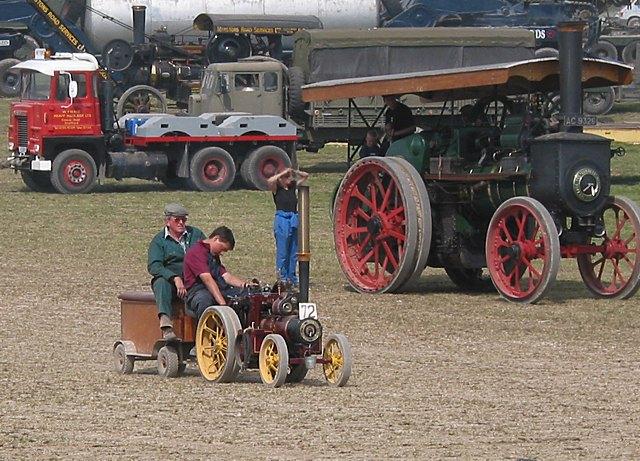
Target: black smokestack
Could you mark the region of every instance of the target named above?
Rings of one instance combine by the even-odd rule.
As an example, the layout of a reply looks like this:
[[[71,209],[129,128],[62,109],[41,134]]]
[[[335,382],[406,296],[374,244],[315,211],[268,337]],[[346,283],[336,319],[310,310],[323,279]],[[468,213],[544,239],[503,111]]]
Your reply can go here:
[[[146,10],[146,6],[137,5],[132,7],[133,13],[133,39],[134,45],[142,45],[145,41],[145,32]]]
[[[565,22],[558,25],[559,37],[560,81],[560,92],[562,112],[565,116],[570,115],[582,115],[582,60],[583,56],[582,43],[582,38],[585,22]],[[565,126],[563,121],[562,126],[562,131],[571,132],[582,132],[582,127],[578,126]]]

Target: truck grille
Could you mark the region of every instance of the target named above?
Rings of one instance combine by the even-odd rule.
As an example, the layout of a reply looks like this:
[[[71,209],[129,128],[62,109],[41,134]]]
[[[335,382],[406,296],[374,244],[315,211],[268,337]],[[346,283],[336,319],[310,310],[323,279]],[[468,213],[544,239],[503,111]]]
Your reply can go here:
[[[28,128],[27,117],[18,115],[16,118],[17,125],[18,143],[18,147],[27,147],[28,143]]]

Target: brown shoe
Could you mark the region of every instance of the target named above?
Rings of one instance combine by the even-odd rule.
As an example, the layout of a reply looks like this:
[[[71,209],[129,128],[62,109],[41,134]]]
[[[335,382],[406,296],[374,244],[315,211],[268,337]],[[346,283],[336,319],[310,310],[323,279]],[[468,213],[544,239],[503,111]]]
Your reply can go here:
[[[162,328],[162,334],[163,340],[167,341],[171,341],[179,339],[178,338],[174,331],[172,327],[166,327]]]

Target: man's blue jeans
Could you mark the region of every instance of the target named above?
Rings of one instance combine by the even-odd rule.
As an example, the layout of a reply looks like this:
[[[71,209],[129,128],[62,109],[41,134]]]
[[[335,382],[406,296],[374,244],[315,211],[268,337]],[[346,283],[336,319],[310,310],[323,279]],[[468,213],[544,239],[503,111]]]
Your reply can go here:
[[[297,212],[276,211],[274,221],[274,235],[276,243],[276,269],[280,280],[290,282],[294,284],[298,283],[296,272],[298,245],[298,237],[297,233],[299,220]]]

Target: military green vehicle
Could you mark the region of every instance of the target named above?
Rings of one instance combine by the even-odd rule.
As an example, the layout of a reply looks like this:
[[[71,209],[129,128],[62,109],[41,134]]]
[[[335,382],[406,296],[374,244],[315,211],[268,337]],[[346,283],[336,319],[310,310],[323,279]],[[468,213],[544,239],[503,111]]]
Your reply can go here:
[[[343,78],[364,77],[483,65],[533,58],[535,39],[531,31],[503,28],[390,28],[362,30],[303,30],[296,34],[291,68],[269,58],[257,56],[230,63],[213,63],[205,70],[200,94],[190,96],[189,112],[195,115],[207,112],[242,112],[278,115],[292,119],[301,127],[300,147],[310,151],[316,151],[328,142],[346,142],[354,146],[360,146],[368,128],[379,124],[384,105],[380,97],[363,98],[307,103],[302,102],[301,86],[305,84]],[[440,108],[426,103],[416,96],[407,96],[402,101],[413,109],[419,126],[424,117],[439,112]]]

